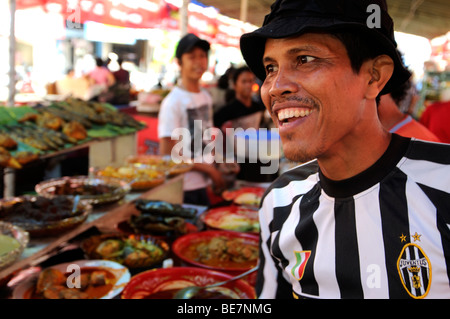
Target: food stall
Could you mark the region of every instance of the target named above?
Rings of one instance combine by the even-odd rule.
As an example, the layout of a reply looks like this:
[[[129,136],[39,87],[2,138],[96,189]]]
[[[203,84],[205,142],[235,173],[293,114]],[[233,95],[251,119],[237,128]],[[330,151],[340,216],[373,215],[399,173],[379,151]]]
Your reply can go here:
[[[19,162],[17,154],[23,152],[34,155],[33,160],[47,158],[83,147],[89,147],[89,174],[85,176],[63,176],[41,181],[35,185],[35,193],[0,199],[0,237],[16,244],[4,252],[0,251],[0,299],[48,299],[89,298],[114,299],[172,298],[175,292],[189,286],[204,286],[222,281],[255,268],[258,256],[258,237],[257,206],[265,189],[258,187],[240,187],[228,190],[221,194],[222,200],[215,208],[183,204],[183,174],[193,167],[191,163],[174,164],[171,160],[154,155],[137,155],[135,134],[141,127],[96,127],[88,129],[84,139],[59,149],[47,150],[34,148],[21,139],[15,149],[9,149],[5,170],[20,170],[33,162]],[[254,271],[243,278],[198,294],[196,299],[225,298],[255,299],[254,286],[256,275]],[[42,123],[43,109],[13,108],[14,122],[5,124],[7,128],[17,125],[25,127]],[[217,263],[222,256],[214,256],[211,246],[223,246],[229,255],[227,264]],[[243,257],[244,248],[247,255]]]

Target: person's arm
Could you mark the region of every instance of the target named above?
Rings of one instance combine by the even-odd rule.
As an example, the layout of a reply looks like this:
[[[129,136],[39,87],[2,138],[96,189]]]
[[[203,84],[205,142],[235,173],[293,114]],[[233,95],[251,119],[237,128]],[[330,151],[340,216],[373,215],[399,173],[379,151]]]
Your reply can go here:
[[[171,137],[161,137],[159,143],[159,152],[161,156],[171,155],[171,153],[172,149],[177,141],[176,140],[172,140]]]
[[[209,176],[213,183],[213,188],[216,192],[220,192],[224,190],[226,186],[226,184],[221,172],[216,168],[214,164],[202,163],[194,163],[192,170],[201,172]],[[178,141],[176,140],[172,140],[171,137],[164,137],[160,139],[159,149],[160,155],[171,155],[172,149]]]
[[[108,72],[107,78],[108,80],[108,87],[109,87],[115,84],[116,81],[114,75],[113,76],[112,72]]]
[[[201,172],[209,176],[211,179],[213,183],[213,190],[217,193],[224,191],[226,187],[226,183],[221,172],[219,171],[213,163],[212,164],[204,163],[194,163],[193,170]]]

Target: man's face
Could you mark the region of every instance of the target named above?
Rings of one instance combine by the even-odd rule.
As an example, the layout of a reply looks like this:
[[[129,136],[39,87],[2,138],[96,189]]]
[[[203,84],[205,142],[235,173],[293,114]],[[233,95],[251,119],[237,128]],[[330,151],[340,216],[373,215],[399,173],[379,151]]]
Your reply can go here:
[[[267,76],[261,88],[262,99],[274,122],[278,126],[285,156],[294,161],[303,162],[317,158],[334,156],[340,151],[351,146],[352,139],[358,138],[357,134],[358,123],[363,114],[362,109],[364,98],[365,77],[357,74],[353,71],[344,45],[332,35],[308,33],[300,36],[280,39],[268,39],[266,43],[263,61]]]
[[[208,65],[208,54],[202,49],[198,47],[194,47],[191,51],[184,53],[181,57],[180,63],[181,69],[184,75],[193,80],[200,80],[202,76],[207,69]]]
[[[255,82],[255,77],[253,73],[245,71],[240,74],[236,81],[235,86],[236,95],[244,98],[248,98],[252,96],[252,88]]]

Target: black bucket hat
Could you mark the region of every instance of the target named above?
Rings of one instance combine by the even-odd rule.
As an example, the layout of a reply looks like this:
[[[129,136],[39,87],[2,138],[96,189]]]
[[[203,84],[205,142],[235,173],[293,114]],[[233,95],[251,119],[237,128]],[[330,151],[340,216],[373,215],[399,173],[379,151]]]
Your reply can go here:
[[[376,41],[384,53],[390,56],[394,62],[394,73],[380,94],[387,94],[395,87],[406,81],[412,75],[405,67],[397,50],[397,44],[394,37],[393,22],[387,11],[387,5],[385,0],[277,0],[271,7],[271,11],[265,18],[262,27],[252,32],[242,35],[240,42],[240,47],[245,61],[259,79],[265,80],[265,72],[262,61],[266,38],[283,38],[298,35],[309,32],[327,32],[361,30],[369,37]],[[379,12],[380,24],[372,27],[368,25],[372,21],[370,17],[375,12]]]
[[[192,33],[187,34],[181,38],[177,45],[175,55],[178,59],[181,59],[182,54],[189,52],[195,47],[198,47],[202,49],[206,52],[208,52],[210,48],[210,43],[207,41],[199,38],[199,37]]]

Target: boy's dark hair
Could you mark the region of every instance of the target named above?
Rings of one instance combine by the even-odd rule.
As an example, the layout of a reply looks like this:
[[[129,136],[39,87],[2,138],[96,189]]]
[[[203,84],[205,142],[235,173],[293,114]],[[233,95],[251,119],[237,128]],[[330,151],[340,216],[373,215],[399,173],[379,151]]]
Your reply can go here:
[[[408,80],[399,86],[393,89],[390,94],[392,99],[393,99],[397,106],[399,106],[402,101],[404,100],[407,95],[410,88],[411,88],[412,84],[410,80]]]
[[[240,75],[245,72],[249,72],[252,73],[251,69],[247,66],[243,66],[235,70],[234,74],[233,72],[233,77],[232,79],[233,83],[236,83]]]

